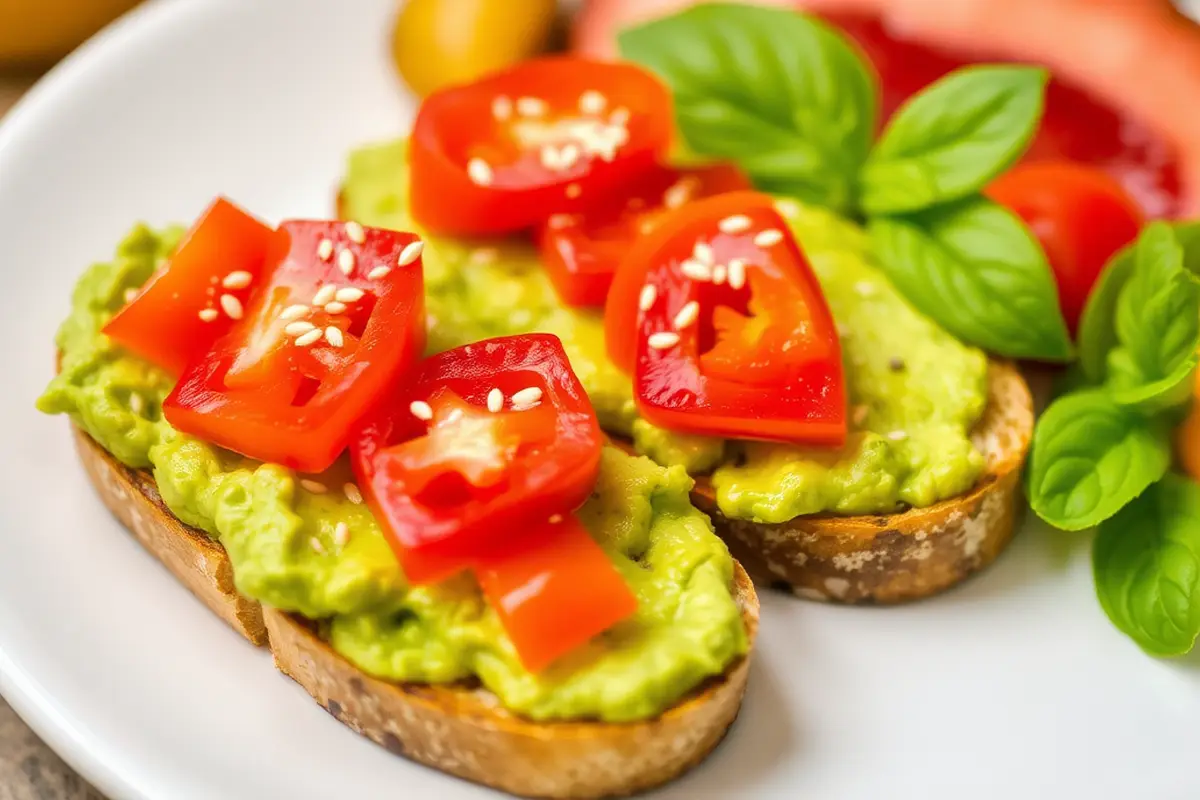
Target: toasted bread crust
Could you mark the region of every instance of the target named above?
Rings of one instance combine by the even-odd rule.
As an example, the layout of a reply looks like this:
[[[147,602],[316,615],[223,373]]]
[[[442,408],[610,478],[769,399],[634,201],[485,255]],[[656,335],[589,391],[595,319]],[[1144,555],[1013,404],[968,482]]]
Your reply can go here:
[[[457,776],[519,795],[553,798],[587,798],[625,795],[665,783],[702,761],[723,738],[740,709],[749,670],[749,657],[739,659],[720,677],[709,681],[660,717],[641,722],[621,724],[593,722],[532,722],[505,711],[492,694],[478,688],[391,683],[369,677],[337,654],[316,635],[307,620],[262,606],[237,594],[230,560],[219,544],[175,518],[164,505],[151,475],[123,466],[81,430],[75,429],[76,447],[87,472],[106,506],[195,596],[252,643],[270,646],[278,669],[298,682],[337,719],[395,753]],[[734,590],[752,646],[757,632],[759,607],[752,583],[740,566],[736,566]]]
[[[783,524],[769,525],[727,518],[718,510],[712,486],[705,480],[698,481],[692,497],[695,505],[710,515],[734,555],[760,584],[786,589],[806,599],[847,603],[895,603],[926,597],[951,587],[994,560],[1012,537],[1017,512],[1019,475],[1032,436],[1034,413],[1029,388],[1013,364],[994,360],[989,364],[989,394],[986,412],[972,433],[972,440],[987,459],[985,475],[969,493],[928,507],[897,514],[843,517],[828,515],[804,516]]]

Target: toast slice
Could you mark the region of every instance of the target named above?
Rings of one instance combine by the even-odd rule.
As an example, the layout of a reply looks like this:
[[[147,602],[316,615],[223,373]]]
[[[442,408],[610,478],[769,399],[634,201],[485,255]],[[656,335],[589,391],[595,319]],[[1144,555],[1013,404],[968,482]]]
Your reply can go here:
[[[310,621],[260,605],[237,594],[230,561],[219,544],[176,519],[162,502],[151,474],[124,467],[82,431],[74,429],[77,450],[87,472],[106,506],[195,596],[252,643],[270,646],[278,669],[295,680],[338,720],[397,754],[457,776],[517,795],[552,798],[588,798],[626,795],[665,783],[702,761],[723,738],[740,710],[749,670],[748,656],[732,664],[723,675],[707,682],[659,717],[636,723],[568,722],[535,723],[507,712],[487,690],[468,685],[395,684],[369,677],[333,651],[315,632]],[[752,582],[740,565],[735,565],[734,590],[752,648],[758,627],[759,606]]]
[[[712,485],[701,478],[692,494],[693,504],[709,515],[733,554],[759,584],[787,590],[805,599],[846,603],[896,603],[925,597],[949,588],[993,561],[1011,539],[1017,517],[1019,476],[1032,436],[1035,415],[1030,390],[1017,368],[1010,362],[991,360],[988,372],[988,402],[983,416],[972,432],[973,443],[986,457],[985,473],[970,492],[925,508],[895,514],[858,516],[812,515],[773,525],[726,518],[718,509]]]

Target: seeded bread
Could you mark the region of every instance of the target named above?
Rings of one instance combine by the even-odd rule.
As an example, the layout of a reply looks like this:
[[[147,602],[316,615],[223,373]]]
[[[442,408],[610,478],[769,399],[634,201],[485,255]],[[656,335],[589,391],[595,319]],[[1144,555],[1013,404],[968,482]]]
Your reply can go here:
[[[300,684],[338,720],[395,753],[462,778],[519,795],[552,798],[586,798],[628,795],[669,781],[703,760],[723,738],[740,709],[749,669],[749,658],[742,658],[659,717],[644,722],[617,724],[584,721],[536,723],[508,713],[488,691],[473,686],[455,685],[395,684],[372,678],[351,665],[325,644],[307,620],[258,605],[235,592],[231,563],[220,545],[176,519],[163,503],[151,475],[124,467],[83,432],[75,429],[76,448],[88,474],[106,506],[195,596],[252,643],[271,647],[277,668]],[[751,644],[757,632],[759,605],[752,583],[740,565],[735,565],[734,591]]]

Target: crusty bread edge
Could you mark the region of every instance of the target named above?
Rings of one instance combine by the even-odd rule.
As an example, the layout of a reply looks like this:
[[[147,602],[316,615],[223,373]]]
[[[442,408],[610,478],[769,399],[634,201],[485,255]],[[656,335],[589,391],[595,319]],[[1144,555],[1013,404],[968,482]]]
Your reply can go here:
[[[307,620],[259,605],[235,592],[231,564],[221,545],[179,521],[164,505],[151,475],[122,465],[85,433],[74,428],[75,443],[83,465],[107,508],[202,602],[253,644],[270,646],[278,669],[295,680],[338,720],[395,753],[459,777],[518,795],[553,798],[584,798],[622,796],[666,783],[702,761],[721,741],[740,710],[749,671],[749,657],[739,659],[721,676],[709,681],[659,717],[635,723],[567,722],[534,723],[505,711],[491,693],[471,687],[391,683],[370,677],[339,656],[318,637]],[[751,579],[739,565],[735,565],[734,591],[752,647],[757,634],[759,606]]]

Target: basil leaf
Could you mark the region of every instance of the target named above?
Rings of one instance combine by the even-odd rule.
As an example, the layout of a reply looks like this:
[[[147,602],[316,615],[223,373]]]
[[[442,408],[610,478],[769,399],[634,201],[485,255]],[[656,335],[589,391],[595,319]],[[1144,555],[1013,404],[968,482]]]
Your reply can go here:
[[[1174,223],[1172,227],[1183,253],[1183,267],[1191,274],[1200,278],[1200,221]]]
[[[1093,570],[1098,598],[1105,611],[1114,624],[1150,654],[1168,656],[1190,652],[1200,630],[1200,486],[1180,476],[1170,474],[1111,519],[1101,525],[1093,547]]]
[[[1131,244],[1117,253],[1106,265],[1088,297],[1082,313],[1078,330],[1079,362],[1085,375],[1092,384],[1099,384],[1105,381],[1108,367],[1107,362],[1109,352],[1117,346],[1118,341],[1114,322],[1118,299],[1133,272],[1135,245]]]
[[[1031,507],[1042,519],[1060,529],[1077,530],[1093,526],[1112,516],[1163,476],[1169,466],[1170,452],[1166,430],[1153,421],[1117,406],[1103,390],[1085,390],[1055,400],[1036,423],[1028,467],[1027,486]]]
[[[763,191],[785,194],[843,211],[850,209],[856,175],[866,157],[875,132],[879,89],[862,56],[847,40],[824,23],[789,10],[719,3],[696,5],[680,13],[620,32],[618,40],[623,57],[655,70],[672,89],[678,125],[688,147],[697,152],[735,161]]]
[[[1005,356],[1046,360],[1065,360],[1071,356],[1070,340],[1058,304],[1054,279],[1041,248],[1018,218],[1005,209],[979,196],[902,217],[879,217],[868,219],[868,230],[877,260],[897,287],[916,308],[962,340]]]
[[[1156,413],[1185,404],[1190,401],[1195,387],[1195,375],[1200,361],[1194,353],[1161,378],[1149,379],[1133,366],[1122,368],[1120,356],[1127,355],[1128,351],[1116,350],[1111,360],[1109,387],[1111,396],[1116,403],[1136,409],[1144,413]]]
[[[979,190],[1016,161],[1032,140],[1042,113],[1047,72],[1041,68],[1017,66],[971,66],[954,72],[917,94],[896,112],[866,163],[861,178],[861,207],[869,214],[888,214],[912,211],[963,198]]]

